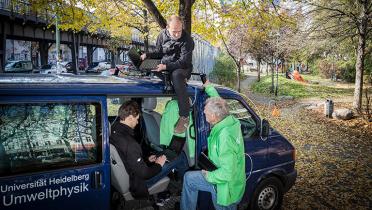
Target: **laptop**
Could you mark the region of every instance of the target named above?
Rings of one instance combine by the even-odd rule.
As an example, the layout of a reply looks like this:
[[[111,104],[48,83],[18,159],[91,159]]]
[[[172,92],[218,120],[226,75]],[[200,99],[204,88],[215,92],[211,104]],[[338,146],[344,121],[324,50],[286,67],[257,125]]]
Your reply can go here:
[[[203,169],[207,171],[213,171],[217,169],[217,167],[215,165],[208,157],[205,153],[206,152],[201,152],[201,156],[200,154],[198,161],[198,166]]]
[[[128,52],[128,56],[136,68],[140,71],[149,72],[157,68],[157,67],[161,62],[161,60],[159,59],[146,59],[142,61],[140,56],[142,56],[137,52],[136,48],[132,47]]]
[[[163,155],[165,155],[166,156],[168,161],[172,161],[178,157],[182,151],[183,149],[183,147],[186,141],[186,138],[184,137],[180,137],[173,135],[172,139],[169,146],[165,149],[157,154],[158,156]]]

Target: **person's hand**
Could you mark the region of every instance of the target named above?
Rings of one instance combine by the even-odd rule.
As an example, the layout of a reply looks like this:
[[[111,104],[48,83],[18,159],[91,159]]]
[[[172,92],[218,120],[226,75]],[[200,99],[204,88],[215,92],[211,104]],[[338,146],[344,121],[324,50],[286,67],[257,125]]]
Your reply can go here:
[[[150,162],[155,162],[157,158],[156,159],[156,155],[151,155],[151,157],[150,155],[148,159],[149,161]]]
[[[141,60],[145,60],[146,58],[146,53],[145,53],[140,56],[141,58]]]
[[[206,177],[208,173],[208,171],[204,170],[202,170],[202,173],[204,177]]]
[[[165,155],[161,155],[163,156],[159,156],[156,160],[155,163],[156,163],[160,164],[163,168],[163,164],[164,165],[166,160],[166,156]]]
[[[204,88],[207,88],[205,87],[209,85],[210,84],[211,84],[209,80],[206,80],[206,81],[203,85]]]
[[[165,70],[166,70],[166,65],[164,64],[160,64],[156,67],[158,68],[153,71],[159,72]]]

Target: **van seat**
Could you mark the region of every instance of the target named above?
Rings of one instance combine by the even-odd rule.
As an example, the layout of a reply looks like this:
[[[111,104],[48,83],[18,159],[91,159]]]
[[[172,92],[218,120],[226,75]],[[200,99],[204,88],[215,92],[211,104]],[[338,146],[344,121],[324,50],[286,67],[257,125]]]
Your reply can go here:
[[[142,113],[144,121],[145,121],[146,131],[147,136],[150,142],[155,145],[158,146],[160,145],[160,127],[161,115],[155,111],[154,110],[156,107],[157,103],[157,99],[155,98],[143,98],[142,107]]]
[[[114,145],[110,144],[110,150],[111,172],[111,178],[112,186],[114,186],[116,190],[124,196],[125,200],[132,200],[134,199],[129,190],[130,185],[129,182],[129,176],[121,159]],[[169,177],[164,177],[164,178],[160,180],[151,187],[148,190],[150,195],[156,194],[166,190],[170,181]]]

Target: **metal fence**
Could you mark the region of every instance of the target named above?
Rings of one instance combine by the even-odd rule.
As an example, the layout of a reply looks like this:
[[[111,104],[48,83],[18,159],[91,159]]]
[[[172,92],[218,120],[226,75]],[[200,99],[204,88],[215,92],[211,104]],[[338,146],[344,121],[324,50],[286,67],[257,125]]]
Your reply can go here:
[[[35,20],[39,22],[47,22],[47,21],[52,19],[53,14],[49,14],[51,13],[46,10],[41,12],[40,11],[38,12],[33,10],[31,4],[28,0],[0,0],[0,12],[9,15],[13,16],[22,17],[26,19]]]
[[[195,34],[192,35],[192,36],[195,43],[195,47],[193,53],[193,68],[194,66],[193,72],[202,73],[204,73],[208,75],[212,72],[215,64],[215,60],[219,53],[219,49],[213,46],[208,42],[200,37],[199,35]],[[194,78],[192,79],[196,79],[198,78]]]

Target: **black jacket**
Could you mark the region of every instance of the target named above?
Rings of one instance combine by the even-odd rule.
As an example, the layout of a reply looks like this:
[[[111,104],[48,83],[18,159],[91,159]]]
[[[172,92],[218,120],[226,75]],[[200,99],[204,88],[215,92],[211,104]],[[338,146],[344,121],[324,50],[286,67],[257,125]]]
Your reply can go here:
[[[112,126],[110,139],[110,143],[115,146],[120,156],[129,175],[130,179],[130,191],[135,198],[145,198],[149,195],[147,187],[145,181],[150,178],[154,176],[160,172],[162,168],[159,164],[155,163],[147,164],[147,159],[144,159],[142,152],[141,146],[136,141],[134,137],[134,132],[131,128],[124,124],[117,122]]]
[[[156,48],[154,52],[146,54],[150,58],[161,59],[161,62],[167,66],[167,71],[172,71],[176,69],[192,69],[192,52],[194,48],[194,42],[192,38],[188,33],[183,30],[181,37],[177,40],[173,40],[170,35],[167,29],[163,29],[160,33],[157,38]]]

